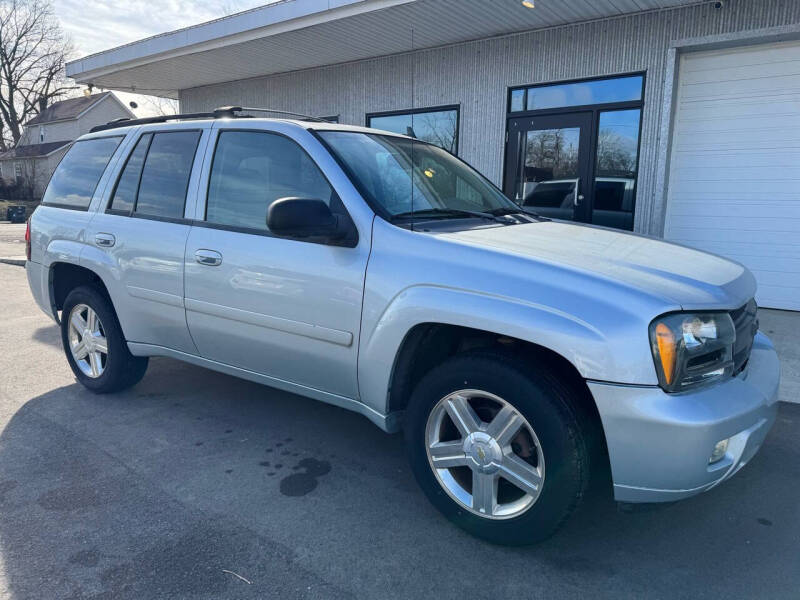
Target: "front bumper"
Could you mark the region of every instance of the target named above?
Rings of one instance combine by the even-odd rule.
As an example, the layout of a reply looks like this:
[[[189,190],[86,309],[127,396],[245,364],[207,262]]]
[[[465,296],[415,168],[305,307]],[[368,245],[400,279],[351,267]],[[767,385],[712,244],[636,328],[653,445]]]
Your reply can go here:
[[[725,382],[685,394],[667,394],[658,387],[630,386],[597,382],[587,382],[598,407],[604,429],[608,448],[616,500],[627,502],[665,502],[685,498],[707,490],[733,475],[753,457],[763,442],[776,417],[780,368],[777,355],[769,339],[759,332],[755,339],[748,365],[740,375]],[[709,466],[708,460],[716,443],[730,437],[728,449],[723,459]]]

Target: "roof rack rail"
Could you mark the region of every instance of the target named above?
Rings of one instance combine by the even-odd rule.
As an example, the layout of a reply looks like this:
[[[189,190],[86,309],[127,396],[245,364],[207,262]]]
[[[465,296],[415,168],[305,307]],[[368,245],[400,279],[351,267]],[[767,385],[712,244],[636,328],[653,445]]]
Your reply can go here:
[[[166,122],[176,120],[183,120],[217,118],[235,118],[237,112],[242,110],[241,107],[231,106],[224,106],[209,112],[188,113],[132,119],[125,117],[119,118],[104,124],[93,127],[90,131],[92,133],[122,127]]]
[[[301,117],[301,120],[308,120],[316,122],[330,122],[328,119],[296,112],[267,108],[245,107],[236,107],[238,110],[250,112],[263,112],[287,115],[288,116],[292,116]]]
[[[322,118],[295,112],[276,109],[233,106],[224,106],[217,108],[210,112],[185,113],[181,114],[167,115],[134,119],[124,117],[113,120],[105,124],[94,126],[89,133],[93,133],[123,127],[148,124],[161,123],[180,120],[231,118],[246,118],[250,116],[237,114],[244,111],[251,112],[265,112],[299,117],[303,120],[308,120],[318,122],[329,122]]]

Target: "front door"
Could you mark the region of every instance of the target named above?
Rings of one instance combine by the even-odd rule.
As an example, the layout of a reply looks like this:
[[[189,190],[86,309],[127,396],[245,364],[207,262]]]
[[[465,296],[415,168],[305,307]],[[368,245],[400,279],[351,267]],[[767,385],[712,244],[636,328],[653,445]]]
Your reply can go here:
[[[267,214],[271,203],[282,197],[316,198],[327,202],[334,213],[345,214],[344,205],[320,168],[300,144],[280,131],[268,131],[237,121],[235,129],[221,127],[215,142],[210,143],[207,158],[211,168],[200,188],[207,190],[205,209],[199,213],[186,244],[185,299],[186,317],[191,335],[202,357],[282,381],[347,398],[357,398],[357,352],[365,271],[370,247],[369,232],[362,232],[355,248],[273,236],[267,227]]]
[[[588,208],[591,204],[589,180],[589,151],[592,115],[587,112],[515,118],[509,121],[506,182],[506,194],[517,203],[547,217],[559,219],[589,222]]]

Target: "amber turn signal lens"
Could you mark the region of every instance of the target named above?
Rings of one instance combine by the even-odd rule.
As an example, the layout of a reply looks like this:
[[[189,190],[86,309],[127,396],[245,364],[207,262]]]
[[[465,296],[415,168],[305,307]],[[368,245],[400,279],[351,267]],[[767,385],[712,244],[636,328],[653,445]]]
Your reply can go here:
[[[675,338],[673,333],[669,327],[663,323],[659,323],[656,328],[656,339],[664,377],[667,384],[672,384],[675,371],[675,361],[676,357]]]

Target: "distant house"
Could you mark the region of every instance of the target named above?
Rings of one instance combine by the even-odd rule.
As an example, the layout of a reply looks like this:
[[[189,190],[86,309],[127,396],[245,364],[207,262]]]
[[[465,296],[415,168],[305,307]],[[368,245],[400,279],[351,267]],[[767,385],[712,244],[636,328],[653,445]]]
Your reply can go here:
[[[0,180],[7,185],[15,184],[28,187],[33,198],[41,198],[50,177],[70,143],[93,127],[121,117],[134,118],[133,114],[111,91],[87,96],[72,98],[54,103],[25,124],[23,134],[16,147],[0,154]]]

